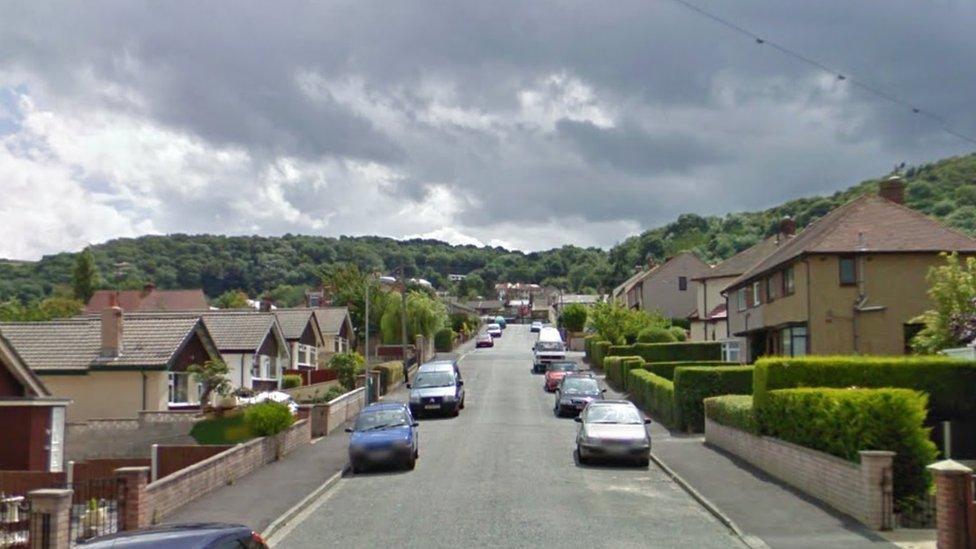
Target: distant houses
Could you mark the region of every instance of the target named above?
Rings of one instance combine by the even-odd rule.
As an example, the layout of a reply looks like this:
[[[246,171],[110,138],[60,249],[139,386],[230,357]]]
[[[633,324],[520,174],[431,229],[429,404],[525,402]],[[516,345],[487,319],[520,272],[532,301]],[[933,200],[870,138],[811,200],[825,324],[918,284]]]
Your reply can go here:
[[[84,314],[99,314],[105,309],[112,306],[117,306],[128,312],[208,310],[209,305],[202,290],[198,289],[182,290],[160,290],[156,288],[155,284],[147,283],[142,290],[99,290],[94,293],[84,308]]]

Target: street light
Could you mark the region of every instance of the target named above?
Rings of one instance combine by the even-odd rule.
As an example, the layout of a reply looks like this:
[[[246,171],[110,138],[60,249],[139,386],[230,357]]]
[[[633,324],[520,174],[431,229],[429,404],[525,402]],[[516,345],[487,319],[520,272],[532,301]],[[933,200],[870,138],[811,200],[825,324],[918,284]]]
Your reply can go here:
[[[370,294],[370,283],[374,278],[382,285],[392,285],[396,283],[396,279],[388,276],[378,276],[374,273],[367,277],[364,293],[365,303],[364,311],[365,313],[364,348],[365,358],[364,377],[365,399],[365,404],[369,405],[370,395],[371,376],[369,374],[370,353],[369,342],[369,328],[370,318],[369,314]]]

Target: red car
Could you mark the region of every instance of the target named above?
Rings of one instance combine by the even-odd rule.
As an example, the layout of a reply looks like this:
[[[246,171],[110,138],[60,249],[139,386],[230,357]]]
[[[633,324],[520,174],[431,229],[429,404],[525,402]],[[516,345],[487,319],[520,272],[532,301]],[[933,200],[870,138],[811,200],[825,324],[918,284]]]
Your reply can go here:
[[[548,392],[555,391],[563,377],[569,373],[577,372],[581,369],[577,363],[569,361],[551,362],[545,374],[544,389]]]
[[[487,347],[494,347],[494,339],[491,335],[487,333],[483,333],[478,335],[476,339],[476,348]]]

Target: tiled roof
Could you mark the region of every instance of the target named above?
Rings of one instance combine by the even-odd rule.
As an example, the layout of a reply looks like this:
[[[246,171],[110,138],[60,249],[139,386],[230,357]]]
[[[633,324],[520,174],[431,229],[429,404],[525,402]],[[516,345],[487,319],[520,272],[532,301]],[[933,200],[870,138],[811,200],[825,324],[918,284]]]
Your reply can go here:
[[[0,323],[0,331],[28,366],[35,370],[85,370],[92,366],[166,366],[200,322],[199,315],[132,315],[126,314],[123,319],[123,333],[122,352],[120,356],[107,358],[100,356],[101,346],[101,322],[99,318],[90,316],[58,321],[44,322]]]
[[[118,306],[127,312],[148,311],[177,311],[201,309],[208,309],[208,304],[202,290],[160,290],[154,289],[148,292],[144,290],[127,290],[123,291],[107,290],[99,290],[94,293],[85,308],[85,313],[100,313],[103,309],[113,306],[113,297]]]
[[[276,326],[276,317],[274,313],[251,311],[220,311],[203,313],[202,317],[217,347],[221,352],[228,351],[253,351],[258,349]]]
[[[323,335],[336,335],[340,333],[343,324],[349,315],[348,307],[329,307],[325,308],[319,308],[314,311],[321,331]]]
[[[769,255],[781,245],[793,237],[778,234],[767,238],[723,261],[707,272],[696,278],[698,280],[738,276],[746,272],[751,267]]]
[[[775,268],[804,254],[815,253],[897,252],[938,252],[947,251],[976,252],[976,239],[949,228],[917,211],[875,195],[865,195],[837,208],[815,222],[749,269],[729,286],[735,286]]]
[[[289,309],[276,309],[274,312],[286,340],[296,340],[300,339],[312,318],[313,309],[305,308],[291,308]]]
[[[476,310],[481,309],[501,309],[503,306],[503,302],[500,300],[477,300],[466,302],[466,306]]]

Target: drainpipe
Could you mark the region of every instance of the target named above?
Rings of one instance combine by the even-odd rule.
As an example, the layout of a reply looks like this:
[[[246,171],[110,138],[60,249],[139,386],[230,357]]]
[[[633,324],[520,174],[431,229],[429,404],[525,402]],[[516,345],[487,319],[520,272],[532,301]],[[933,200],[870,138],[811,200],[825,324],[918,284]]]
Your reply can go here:
[[[709,324],[707,318],[708,310],[707,295],[708,291],[707,286],[707,279],[703,279],[701,283],[703,287],[703,307],[704,311],[699,312],[700,317],[702,317],[703,321],[703,326],[705,338],[704,339],[708,342],[708,328]]]
[[[240,354],[240,388],[243,389],[245,388],[244,376],[244,372],[245,362],[244,360],[245,354]]]
[[[141,375],[142,379],[142,410],[146,410],[147,400],[147,376],[144,370],[140,370]]]
[[[810,354],[812,347],[811,340],[812,342],[811,317],[811,281],[809,259],[805,258],[803,261],[805,265],[806,275],[806,303],[807,309],[806,313],[807,323],[807,333],[805,354]]]

